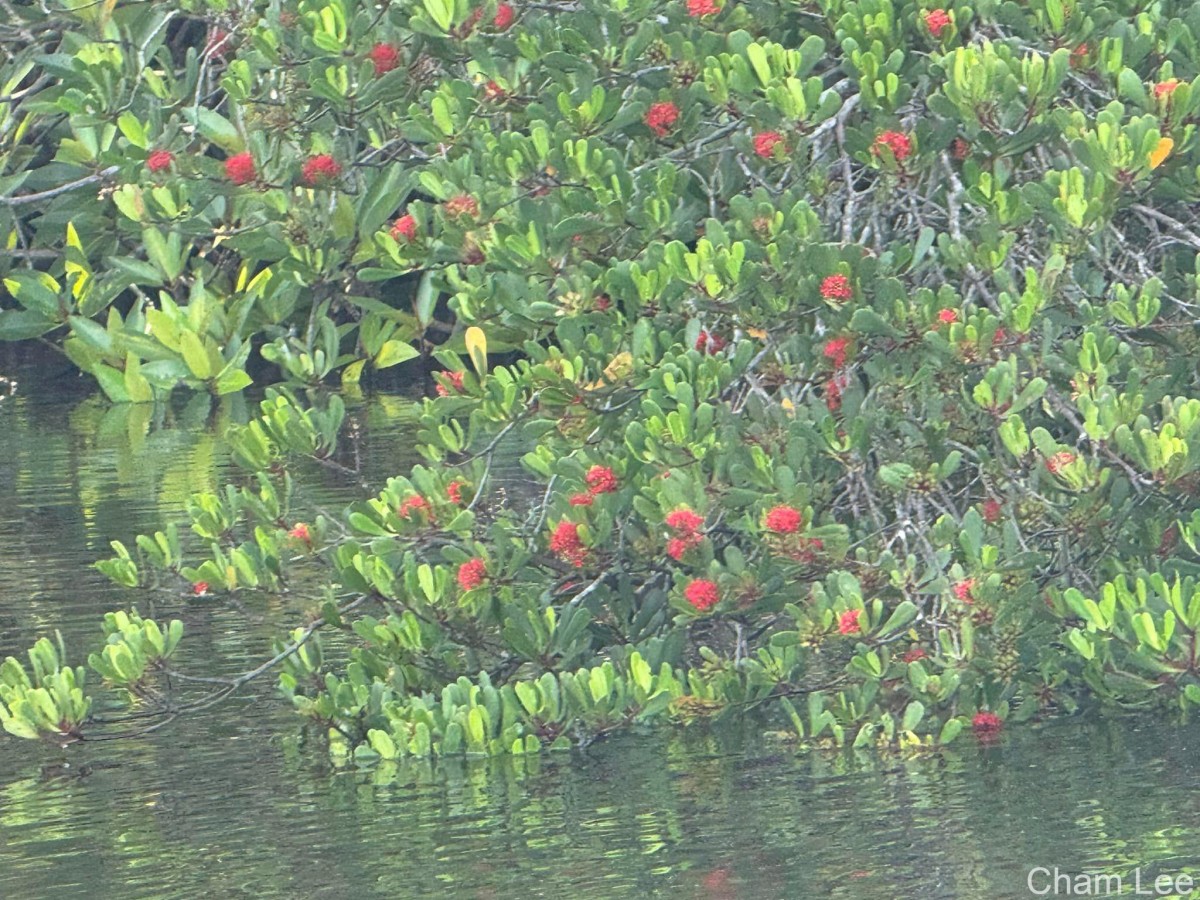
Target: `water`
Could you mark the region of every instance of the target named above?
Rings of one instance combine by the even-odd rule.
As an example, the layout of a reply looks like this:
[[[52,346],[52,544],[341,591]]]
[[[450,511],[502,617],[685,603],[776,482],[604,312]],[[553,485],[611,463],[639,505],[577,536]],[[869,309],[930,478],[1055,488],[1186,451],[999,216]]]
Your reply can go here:
[[[421,898],[798,898],[997,900],[1032,897],[1025,880],[1031,867],[1123,874],[1128,897],[1140,864],[1144,892],[1158,873],[1200,872],[1200,765],[1194,752],[1200,730],[1157,723],[1060,723],[1016,730],[995,747],[981,747],[968,737],[951,755],[906,761],[795,756],[787,747],[723,730],[627,735],[580,753],[546,755],[530,761],[451,762],[357,771],[338,769],[265,683],[220,706],[147,735],[58,750],[0,737],[0,898]],[[113,410],[89,397],[81,382],[35,380],[29,370],[15,399],[0,402],[0,656],[22,652],[37,636],[61,627],[77,661],[96,644],[102,612],[148,598],[113,587],[88,565],[118,539],[176,520],[188,493],[218,486],[228,474],[219,422],[246,414],[234,404],[222,411],[181,407],[154,418],[139,410]],[[272,638],[300,614],[286,602],[228,604],[167,586],[153,596],[154,613],[186,621],[184,668],[237,673],[265,658]],[[411,464],[409,402],[400,396],[351,404],[364,476],[375,483]],[[356,495],[355,479],[316,465],[303,474],[307,498],[332,507]]]

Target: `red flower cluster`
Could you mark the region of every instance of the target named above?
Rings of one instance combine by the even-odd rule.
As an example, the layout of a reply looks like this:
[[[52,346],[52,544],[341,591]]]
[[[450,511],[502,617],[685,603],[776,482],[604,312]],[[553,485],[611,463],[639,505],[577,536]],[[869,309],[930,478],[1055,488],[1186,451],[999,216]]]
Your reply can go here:
[[[813,564],[817,558],[817,554],[823,550],[823,540],[816,538],[809,539],[801,537],[797,539],[795,548],[786,554],[789,558],[806,565]]]
[[[462,591],[468,591],[478,587],[483,583],[487,576],[486,562],[480,558],[474,558],[460,565],[457,574],[457,583]]]
[[[958,321],[958,310],[947,308],[939,311],[938,316],[938,320],[944,324],[952,324]]]
[[[1076,458],[1074,454],[1068,451],[1060,451],[1045,460],[1045,468],[1052,474],[1056,475],[1060,474],[1063,469],[1073,463]]]
[[[903,662],[907,664],[926,658],[927,654],[925,650],[918,646],[913,646],[906,652],[902,658]]]
[[[147,167],[153,173],[158,173],[169,169],[174,161],[174,156],[169,151],[161,150],[155,150],[150,153],[147,159]]]
[[[666,548],[667,555],[676,561],[680,561],[689,550],[702,542],[703,536],[698,532],[704,523],[704,519],[693,511],[686,508],[682,508],[667,514],[665,521],[667,526],[677,533],[669,539]]]
[[[424,512],[432,522],[433,518],[432,508],[428,501],[421,495],[413,495],[408,497],[403,501],[398,509],[398,515],[402,518],[410,518],[410,514],[416,512]]]
[[[952,154],[955,159],[959,161],[963,161],[970,155],[971,147],[970,143],[961,137],[957,137],[952,144]]]
[[[925,13],[924,18],[925,23],[934,38],[940,38],[945,30],[952,25],[951,19],[948,13],[941,9],[935,9]]]
[[[398,68],[400,60],[400,52],[398,48],[390,43],[380,42],[375,45],[367,55],[373,64],[376,77]]]
[[[505,2],[498,3],[496,14],[492,22],[495,28],[502,31],[507,29],[511,25],[515,18],[515,10],[511,5]]]
[[[409,243],[415,239],[417,230],[417,223],[415,218],[410,214],[405,214],[398,218],[393,224],[390,233],[393,239],[399,242],[402,238]]]
[[[569,499],[569,505],[574,506],[591,506],[594,502],[594,495],[589,492],[581,492],[572,495]]]
[[[690,16],[698,18],[711,15],[715,15],[719,13],[721,8],[714,0],[687,0],[687,9]]]
[[[842,613],[839,618],[839,633],[843,635],[849,635],[861,632],[860,617],[863,610],[857,609],[851,609]]]
[[[852,296],[852,289],[848,277],[841,274],[834,274],[826,277],[822,282],[820,288],[820,295],[827,300],[849,300]]]
[[[1171,94],[1179,87],[1180,83],[1178,79],[1171,79],[1166,81],[1156,83],[1152,88],[1152,92],[1155,99],[1160,101],[1170,97]]]
[[[973,577],[954,583],[952,590],[956,599],[965,603],[970,604],[974,602],[973,592],[977,583]]]
[[[840,408],[842,399],[842,391],[849,383],[848,377],[844,373],[840,374],[836,374],[825,383],[825,396],[827,408],[832,412],[836,411]]]
[[[445,211],[448,216],[456,218],[463,216],[476,217],[479,213],[479,209],[478,204],[474,197],[464,194],[453,197],[444,204]]]
[[[503,100],[506,96],[506,92],[497,81],[491,80],[484,85],[484,94],[486,99],[493,102]]]
[[[665,520],[668,527],[679,532],[694,532],[704,525],[704,518],[688,508],[681,508],[668,514]]]
[[[587,551],[579,535],[579,525],[566,521],[561,521],[552,534],[549,543],[550,550],[578,568],[583,566],[587,557]]]
[[[589,489],[589,493],[593,495],[616,492],[618,488],[618,480],[612,469],[608,467],[596,465],[587,472],[585,479]]]
[[[774,131],[769,131],[758,134],[754,137],[753,142],[755,153],[762,158],[771,158],[776,147],[784,142],[784,138],[782,134]]]
[[[1081,43],[1072,51],[1069,62],[1072,68],[1077,68],[1083,65],[1086,61],[1089,51],[1088,43]]]
[[[668,134],[679,118],[681,112],[673,102],[667,101],[653,104],[648,110],[644,118],[645,123],[657,136],[662,137]]]
[[[972,718],[972,726],[977,735],[989,736],[997,734],[1003,728],[1003,723],[999,716],[992,712],[988,711],[980,711]]]
[[[1000,520],[1002,513],[1002,508],[1001,503],[993,498],[989,498],[983,503],[982,514],[986,523],[994,523]]]
[[[892,131],[885,131],[878,136],[872,149],[877,155],[883,146],[889,147],[894,157],[898,162],[902,161],[910,155],[912,151],[911,139],[904,133]]]
[[[698,535],[689,535],[685,537],[673,537],[668,540],[666,547],[666,552],[668,556],[677,562],[680,562],[686,554],[697,542]]]
[[[467,486],[467,482],[460,480],[456,480],[447,485],[446,492],[449,501],[457,505],[463,503],[462,490]]]
[[[709,580],[697,579],[689,583],[684,591],[684,596],[692,606],[701,611],[706,611],[720,602],[720,595],[718,587],[715,583]]]
[[[719,352],[727,346],[727,341],[718,335],[702,330],[700,331],[695,344],[695,348],[697,351],[711,355]]]
[[[766,528],[772,532],[789,534],[797,532],[803,524],[803,516],[801,512],[790,506],[781,505],[771,509],[766,513],[765,520]]]
[[[832,361],[835,368],[840,369],[845,365],[851,338],[843,336],[831,339],[826,343],[823,349],[823,355]]]
[[[228,52],[232,45],[232,35],[223,29],[213,26],[210,31],[203,53],[206,57],[210,55],[224,57]]]
[[[207,594],[209,589],[209,583],[202,581],[194,583],[193,588],[193,594],[197,596],[203,596]]]
[[[452,392],[455,393],[461,393],[464,388],[464,372],[460,371],[446,371],[439,374],[444,381],[439,380],[439,382],[436,386],[436,391],[439,396],[444,397],[450,396]]]
[[[223,163],[226,176],[233,184],[241,186],[252,182],[257,176],[255,165],[252,155],[248,152],[243,152],[230,157]]]
[[[289,532],[289,537],[307,543],[311,543],[311,533],[306,523],[297,523]]]
[[[338,177],[342,170],[340,165],[330,156],[325,153],[308,158],[302,168],[302,180],[308,187],[326,183]]]

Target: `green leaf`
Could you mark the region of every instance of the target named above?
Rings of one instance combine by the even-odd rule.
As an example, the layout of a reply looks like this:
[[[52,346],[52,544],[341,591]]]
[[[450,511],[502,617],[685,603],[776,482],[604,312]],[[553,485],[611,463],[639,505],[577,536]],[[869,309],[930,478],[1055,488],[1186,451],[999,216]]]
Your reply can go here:
[[[406,342],[397,340],[389,340],[384,343],[374,361],[374,368],[379,369],[384,369],[415,358],[420,355],[418,350]]]
[[[195,332],[188,330],[181,330],[180,337],[180,351],[192,375],[200,380],[207,381],[212,375],[211,363],[207,352],[201,339]]]

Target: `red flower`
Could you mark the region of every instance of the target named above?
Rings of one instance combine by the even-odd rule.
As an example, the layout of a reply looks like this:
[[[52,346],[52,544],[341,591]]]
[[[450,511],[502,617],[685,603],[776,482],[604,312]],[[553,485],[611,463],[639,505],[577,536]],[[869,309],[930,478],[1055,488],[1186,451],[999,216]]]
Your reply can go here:
[[[505,91],[495,80],[490,80],[484,86],[484,96],[490,101],[497,101],[502,100],[507,96]]]
[[[432,509],[428,501],[423,497],[419,495],[411,495],[404,500],[398,509],[398,515],[402,518],[410,518],[410,513],[417,512],[424,512],[432,522],[433,518]]]
[[[831,339],[825,345],[823,349],[823,355],[833,361],[835,368],[841,368],[845,363],[851,339],[843,336]]]
[[[762,158],[771,158],[776,147],[784,142],[784,138],[782,134],[774,131],[769,131],[758,134],[754,137],[753,142],[755,153]]]
[[[970,155],[971,143],[960,137],[955,139],[952,145],[952,152],[955,159],[961,161],[966,159]]]
[[[587,472],[585,478],[591,494],[599,494],[616,492],[618,488],[618,480],[612,468],[596,465]]]
[[[226,55],[232,44],[232,35],[219,27],[213,26],[210,31],[204,50],[204,56],[210,55],[222,57]]]
[[[461,393],[464,389],[464,372],[460,371],[447,371],[438,374],[449,384],[439,382],[436,386],[436,391],[439,396],[444,397],[449,396],[453,393]]]
[[[911,663],[928,657],[925,650],[918,646],[913,646],[906,652],[902,658],[904,663]]]
[[[477,201],[470,195],[463,194],[454,197],[444,203],[444,208],[447,215],[456,218],[463,216],[476,217],[479,213],[479,209]]]
[[[838,630],[840,634],[845,635],[855,634],[861,632],[861,626],[859,621],[862,611],[859,609],[850,609],[842,613],[839,618]]]
[[[890,148],[895,159],[899,162],[908,157],[912,152],[911,140],[906,134],[893,131],[882,132],[877,138],[872,149],[877,155],[883,145]]]
[[[955,583],[952,588],[955,598],[965,603],[969,604],[973,603],[973,592],[976,586],[976,579],[969,578]]]
[[[343,169],[330,155],[322,154],[308,158],[302,168],[302,180],[306,185],[311,186],[325,183],[338,177]]]
[[[951,19],[947,12],[940,9],[936,9],[925,13],[924,17],[925,23],[933,37],[940,38],[947,27],[952,25]]]
[[[1171,79],[1166,81],[1157,83],[1153,86],[1152,91],[1155,99],[1161,101],[1168,98],[1179,86],[1181,82],[1177,79]]]
[[[662,137],[668,134],[678,119],[680,114],[678,107],[673,102],[667,101],[653,104],[648,110],[644,118],[645,123],[657,136]]]
[[[457,581],[461,591],[468,591],[478,587],[483,583],[487,576],[486,562],[480,558],[474,558],[460,565],[457,574]]]
[[[995,523],[1001,518],[1002,512],[1002,506],[1000,502],[992,498],[988,498],[983,504],[982,514],[986,523]]]
[[[1072,52],[1070,58],[1070,65],[1074,68],[1081,66],[1086,60],[1089,50],[1087,43],[1080,43]]]
[[[594,502],[594,494],[587,492],[581,492],[572,495],[569,499],[570,506],[591,506]]]
[[[311,542],[311,533],[306,523],[297,523],[289,532],[289,537],[307,543]]]
[[[501,2],[498,6],[493,22],[495,28],[502,31],[507,29],[511,25],[515,18],[515,10],[509,3]]]
[[[976,734],[983,736],[989,736],[994,735],[1000,731],[1003,726],[1003,722],[995,713],[988,711],[980,711],[972,718],[972,726]]]
[[[706,611],[721,602],[718,586],[710,580],[697,579],[689,583],[684,591],[685,598],[692,606],[701,611]]]
[[[690,16],[698,18],[711,15],[715,15],[719,13],[721,9],[713,0],[687,0],[687,9]]]
[[[587,552],[579,535],[579,525],[566,521],[561,521],[552,534],[549,543],[549,549],[577,567],[582,567],[586,558]]]
[[[207,594],[209,589],[209,583],[202,581],[193,584],[193,594],[197,596],[203,596]]]
[[[695,532],[704,525],[704,518],[687,508],[682,508],[669,513],[666,517],[665,522],[668,527],[679,532],[690,533]]]
[[[598,311],[607,311],[611,306],[611,299],[605,294],[599,294],[594,299],[594,308]]]
[[[390,43],[382,42],[376,44],[366,56],[373,62],[376,77],[380,76],[397,68],[400,61],[400,52],[398,48]]]
[[[719,352],[727,346],[727,341],[718,335],[709,333],[703,330],[699,333],[695,345],[695,349],[703,353],[714,354]]]
[[[1060,474],[1063,469],[1074,462],[1076,458],[1074,454],[1068,451],[1061,451],[1054,454],[1049,458],[1045,460],[1045,468],[1052,474],[1056,475]]]
[[[792,507],[781,505],[771,509],[766,513],[765,520],[766,528],[772,532],[781,533],[796,533],[803,524],[803,516],[801,512]]]
[[[958,321],[958,311],[953,309],[948,308],[938,311],[938,317],[939,321],[944,324],[951,324]]]
[[[224,164],[226,176],[234,185],[244,185],[253,181],[257,176],[255,165],[252,155],[248,152],[243,152],[227,158]]]
[[[674,537],[667,541],[666,552],[669,557],[678,562],[684,557],[689,550],[700,542],[701,538],[697,535],[692,534],[685,537]]]
[[[834,274],[826,277],[822,282],[820,289],[821,296],[828,300],[849,300],[852,296],[852,290],[848,277],[841,274]]]
[[[164,150],[155,150],[150,153],[147,159],[147,166],[152,173],[158,173],[166,170],[170,168],[174,161],[174,157],[172,153]]]
[[[468,485],[465,481],[457,480],[447,485],[446,491],[447,497],[451,503],[457,504],[461,504],[463,500],[462,495],[462,489]]]
[[[829,413],[834,413],[841,409],[841,391],[850,383],[850,379],[843,374],[834,374],[834,377],[829,379],[826,383],[826,405],[829,409]]]
[[[410,242],[415,239],[417,230],[417,223],[414,217],[410,214],[405,214],[397,219],[393,224],[390,232],[392,237],[397,241],[404,240]]]

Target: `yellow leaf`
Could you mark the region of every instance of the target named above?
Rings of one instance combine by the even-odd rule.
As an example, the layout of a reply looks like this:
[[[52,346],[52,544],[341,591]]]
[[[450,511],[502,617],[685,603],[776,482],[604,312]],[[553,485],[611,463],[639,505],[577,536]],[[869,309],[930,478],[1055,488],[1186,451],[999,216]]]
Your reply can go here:
[[[605,378],[610,382],[615,382],[631,375],[633,371],[633,358],[631,352],[625,351],[614,357],[604,371]]]
[[[473,365],[480,377],[484,376],[487,371],[487,341],[486,336],[482,329],[476,326],[471,326],[465,332],[465,342],[467,351]]]
[[[766,340],[768,336],[767,330],[756,328],[747,328],[747,334],[751,337],[760,340]]]
[[[68,221],[66,228],[66,242],[69,247],[73,247],[82,253],[82,245],[80,239],[76,230],[72,223]]]
[[[1152,170],[1161,165],[1171,152],[1174,146],[1174,140],[1168,137],[1163,137],[1159,141],[1155,149],[1149,153],[1149,168]]]

